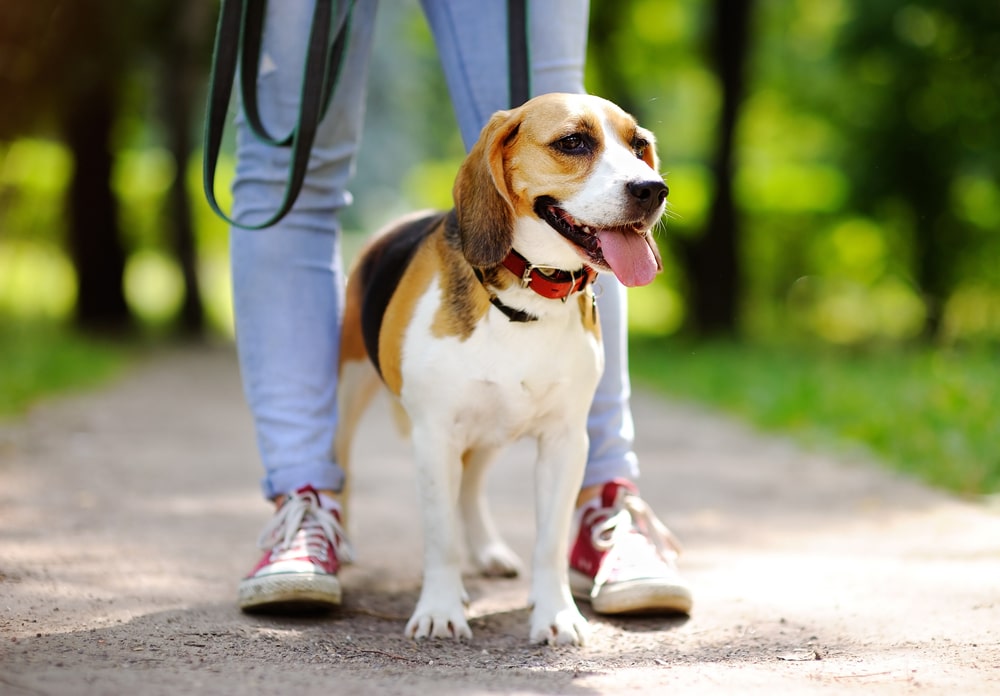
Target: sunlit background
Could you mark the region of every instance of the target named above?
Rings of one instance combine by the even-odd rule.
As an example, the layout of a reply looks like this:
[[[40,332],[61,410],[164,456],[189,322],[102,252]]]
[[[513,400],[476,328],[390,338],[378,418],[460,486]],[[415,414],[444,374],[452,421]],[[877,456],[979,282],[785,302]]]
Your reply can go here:
[[[1000,4],[981,0],[760,0],[752,3],[688,0],[593,0],[587,89],[619,102],[655,133],[670,193],[670,214],[658,234],[666,269],[651,286],[630,291],[629,327],[639,346],[668,346],[671,339],[727,338],[744,346],[779,345],[801,351],[970,350],[994,364],[1000,334]],[[202,190],[200,144],[209,59],[217,5],[196,0],[150,0],[123,4],[105,0],[8,0],[0,8],[0,320],[9,325],[45,320],[89,328],[133,328],[146,335],[199,334],[226,338],[232,334],[226,226],[207,208]],[[463,152],[432,41],[416,0],[384,2],[380,10],[364,140],[352,189],[356,204],[344,213],[346,255],[391,217],[417,208],[450,206],[450,187]],[[978,482],[954,487],[989,488],[1000,483],[1000,457],[988,452]],[[233,167],[231,143],[222,158],[216,190],[225,208]],[[1000,434],[1000,423],[991,417],[981,428]],[[996,372],[970,384],[995,384]]]
[[[734,193],[742,217],[737,244],[741,277],[736,332],[756,337],[791,332],[839,345],[927,338],[946,342],[994,340],[1000,335],[1000,193],[997,185],[1000,52],[995,6],[979,2],[827,2],[758,2],[751,17],[745,92],[736,126]],[[659,136],[661,160],[671,188],[671,216],[659,239],[670,261],[655,285],[632,292],[631,328],[638,333],[671,334],[698,326],[687,299],[696,279],[686,275],[684,248],[706,232],[715,183],[712,169],[722,88],[706,46],[710,40],[712,3],[676,0],[627,0],[596,9],[587,88],[623,101]],[[203,89],[191,95],[192,142],[188,159],[178,162],[163,142],[167,119],[158,78],[179,43],[198,53],[191,69],[204,80],[213,13],[194,11],[176,22],[197,35],[156,46],[118,36],[114,50],[134,57],[114,70],[111,189],[118,204],[117,223],[126,258],[123,285],[128,307],[142,323],[161,327],[175,320],[186,288],[170,245],[168,191],[179,176],[191,200],[200,287],[210,329],[231,332],[225,226],[205,206],[201,189],[200,123]],[[381,11],[365,138],[353,191],[357,202],[344,218],[350,235],[363,235],[395,215],[418,207],[450,205],[450,185],[462,153],[433,45],[416,2],[402,2]],[[60,139],[58,103],[34,83],[27,96],[38,104],[37,118],[0,119],[0,306],[7,315],[70,318],[78,291],[73,264],[63,249],[68,232],[64,200],[74,172],[74,154]],[[106,20],[108,36],[155,24],[151,15],[169,16],[162,3],[148,2]],[[7,35],[5,78],[31,59],[12,49],[60,52],[58,47]],[[0,13],[8,32],[39,25],[27,3],[15,1]],[[218,190],[224,200],[232,168],[231,154],[224,158]],[[66,3],[33,3],[58,16]],[[38,70],[70,71],[57,63]]]

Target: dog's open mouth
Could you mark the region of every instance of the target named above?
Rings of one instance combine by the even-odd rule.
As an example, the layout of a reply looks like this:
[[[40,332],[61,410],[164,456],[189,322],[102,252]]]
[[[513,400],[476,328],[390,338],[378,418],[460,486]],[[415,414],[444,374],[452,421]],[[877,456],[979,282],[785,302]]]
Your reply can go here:
[[[654,240],[644,221],[635,222],[627,225],[604,228],[588,225],[577,220],[565,210],[559,207],[553,198],[541,197],[536,200],[534,208],[536,214],[566,239],[578,248],[589,263],[599,269],[613,272],[623,284],[630,287],[649,284],[662,268],[662,262]]]

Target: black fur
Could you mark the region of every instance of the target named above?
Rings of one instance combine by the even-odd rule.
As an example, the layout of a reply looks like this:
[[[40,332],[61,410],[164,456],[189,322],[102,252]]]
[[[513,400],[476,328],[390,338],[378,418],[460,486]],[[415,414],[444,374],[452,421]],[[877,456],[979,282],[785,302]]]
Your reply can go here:
[[[358,269],[362,295],[361,324],[364,343],[370,359],[381,375],[378,355],[379,337],[385,311],[412,257],[421,243],[441,222],[446,213],[435,212],[410,221],[379,238],[368,250]]]

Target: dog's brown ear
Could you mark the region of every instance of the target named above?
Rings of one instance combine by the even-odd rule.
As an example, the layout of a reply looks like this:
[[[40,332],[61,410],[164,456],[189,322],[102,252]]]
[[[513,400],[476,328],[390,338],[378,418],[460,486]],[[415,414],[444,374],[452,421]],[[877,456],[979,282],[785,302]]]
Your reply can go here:
[[[488,267],[498,265],[511,250],[513,242],[514,207],[505,174],[504,162],[506,151],[516,138],[520,122],[516,111],[500,111],[493,115],[460,168],[453,191],[453,195],[458,223],[461,249],[469,263],[478,267]]]
[[[641,158],[655,171],[659,174],[659,162],[657,152],[656,139],[652,132],[640,127],[637,130],[637,136],[646,140],[648,144]]]

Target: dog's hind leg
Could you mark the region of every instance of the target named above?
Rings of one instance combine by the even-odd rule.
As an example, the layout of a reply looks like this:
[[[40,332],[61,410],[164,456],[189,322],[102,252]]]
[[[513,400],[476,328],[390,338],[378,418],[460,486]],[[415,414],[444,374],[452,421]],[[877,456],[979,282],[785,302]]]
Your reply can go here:
[[[491,515],[485,493],[485,475],[488,466],[496,454],[496,449],[471,449],[463,455],[463,469],[460,493],[460,506],[468,547],[472,560],[482,575],[497,577],[515,577],[523,571],[522,562],[503,540],[497,530]]]
[[[334,457],[345,474],[345,481],[340,497],[344,518],[346,525],[349,511],[350,475],[350,462],[354,437],[360,421],[372,398],[381,386],[381,381],[371,362],[366,357],[360,360],[341,361],[337,398],[338,404],[338,416],[334,444]]]

